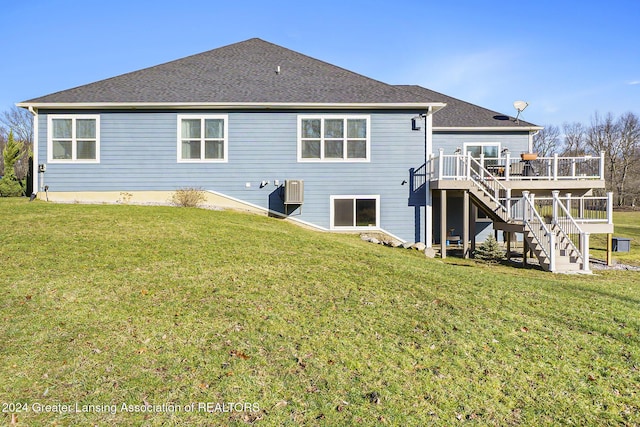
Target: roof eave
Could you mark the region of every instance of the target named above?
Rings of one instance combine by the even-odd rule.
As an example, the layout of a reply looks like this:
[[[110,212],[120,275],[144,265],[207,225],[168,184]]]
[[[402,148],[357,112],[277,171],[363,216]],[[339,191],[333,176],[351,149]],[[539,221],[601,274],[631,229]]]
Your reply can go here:
[[[434,126],[433,129],[434,132],[439,131],[456,131],[460,132],[481,131],[538,131],[543,129],[543,127],[537,126],[517,126],[489,127],[440,127]]]
[[[77,103],[59,102],[27,102],[16,103],[16,106],[23,108],[54,109],[154,109],[162,108],[175,109],[294,109],[306,110],[315,109],[407,109],[428,110],[430,106],[433,112],[443,108],[447,104],[438,102],[430,103],[298,103],[276,102],[200,102],[126,102],[122,103],[100,102],[83,102]]]

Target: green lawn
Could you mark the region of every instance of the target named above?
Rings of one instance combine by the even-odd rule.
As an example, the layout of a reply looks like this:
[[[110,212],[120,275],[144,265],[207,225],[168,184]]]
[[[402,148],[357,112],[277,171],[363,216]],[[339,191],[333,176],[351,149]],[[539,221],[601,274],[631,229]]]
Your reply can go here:
[[[268,425],[500,425],[638,425],[640,421],[640,281],[638,272],[608,271],[591,275],[556,275],[535,270],[482,264],[454,258],[432,260],[415,251],[388,248],[363,242],[356,236],[312,232],[275,219],[238,213],[182,208],[103,205],[65,205],[0,198],[0,383],[1,423],[23,425]]]
[[[640,212],[622,212],[614,211],[614,222],[615,228],[613,236],[616,237],[630,238],[630,252],[614,252],[613,255],[614,262],[619,263],[640,266]],[[606,235],[592,235],[589,248],[594,249],[591,256],[606,260]]]

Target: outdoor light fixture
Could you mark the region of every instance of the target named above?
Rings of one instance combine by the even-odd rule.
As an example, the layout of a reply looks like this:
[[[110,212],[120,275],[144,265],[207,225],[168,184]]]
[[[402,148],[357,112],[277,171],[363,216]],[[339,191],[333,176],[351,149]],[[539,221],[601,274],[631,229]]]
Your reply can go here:
[[[458,154],[457,155],[462,153],[462,149],[459,147],[458,146],[454,152],[454,154]]]
[[[510,150],[509,149],[505,147],[505,148],[501,150],[501,154],[504,156],[508,155],[510,152]]]
[[[422,126],[421,119],[422,121],[422,116],[418,115],[419,116],[416,116],[411,119],[412,123],[412,129],[413,131],[417,131],[421,130]]]

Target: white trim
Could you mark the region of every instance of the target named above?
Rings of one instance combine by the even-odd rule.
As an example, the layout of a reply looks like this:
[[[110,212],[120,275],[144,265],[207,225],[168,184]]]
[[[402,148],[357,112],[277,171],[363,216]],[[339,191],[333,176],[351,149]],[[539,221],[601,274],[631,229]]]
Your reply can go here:
[[[480,131],[503,131],[507,132],[520,131],[538,131],[543,129],[543,127],[535,126],[531,126],[527,127],[521,126],[523,127],[433,127],[433,132],[442,131],[457,131],[461,132]]]
[[[228,152],[229,148],[228,135],[228,115],[190,114],[177,114],[177,163],[227,163],[229,157]],[[181,155],[182,153],[182,146],[181,125],[183,119],[199,119],[201,122],[201,159],[183,159]],[[204,158],[205,148],[205,133],[204,120],[208,119],[212,119],[223,120],[223,158],[219,159],[208,159]]]
[[[424,221],[425,221],[424,242],[427,248],[431,248],[433,239],[433,221],[432,223],[433,215],[432,210],[433,198],[432,191],[429,187],[429,185],[425,185],[425,198]],[[426,135],[424,159],[425,163],[425,172],[429,156],[433,151],[433,111],[430,107],[425,117]]]
[[[371,161],[371,115],[347,114],[318,114],[314,115],[297,115],[297,161],[301,163],[366,163]],[[366,121],[366,136],[365,140],[366,146],[366,158],[346,158],[348,146],[347,142],[349,139],[347,135],[348,130],[345,122],[344,133],[342,140],[344,141],[343,152],[344,158],[324,158],[324,144],[325,140],[324,133],[324,124],[326,119],[339,119],[346,121],[350,119],[360,119]],[[320,158],[302,158],[302,121],[307,119],[316,119],[321,120],[320,141]],[[315,138],[306,138],[310,140]],[[363,138],[354,138],[361,140]]]
[[[95,164],[100,163],[100,115],[70,114],[51,114],[47,116],[47,163],[66,164]],[[53,159],[53,127],[52,122],[57,119],[72,119],[72,135],[71,139],[72,145],[72,159]],[[76,122],[78,119],[85,120],[95,120],[96,124],[96,134],[95,138],[96,148],[96,159],[77,159],[77,151]]]
[[[324,227],[286,215],[280,212],[249,202],[215,191],[211,190],[204,190],[207,192],[230,200],[242,204],[244,204],[251,207],[280,217],[289,220],[323,231],[327,232],[331,230]]]
[[[335,231],[351,231],[374,230],[380,230],[380,195],[330,195],[330,230]],[[376,226],[335,226],[334,221],[334,200],[357,200],[360,199],[376,199]],[[354,205],[354,221],[356,220],[355,215],[355,202]]]
[[[290,103],[282,102],[186,102],[80,102],[76,103],[70,102],[55,102],[51,103],[41,102],[23,102],[15,105],[24,108],[32,107],[36,108],[57,109],[130,109],[161,108],[190,109],[208,109],[212,108],[231,109],[245,109],[249,108],[266,109],[416,109],[425,110],[432,106],[434,112],[445,107],[446,103],[437,102],[431,103],[304,103],[294,102]]]

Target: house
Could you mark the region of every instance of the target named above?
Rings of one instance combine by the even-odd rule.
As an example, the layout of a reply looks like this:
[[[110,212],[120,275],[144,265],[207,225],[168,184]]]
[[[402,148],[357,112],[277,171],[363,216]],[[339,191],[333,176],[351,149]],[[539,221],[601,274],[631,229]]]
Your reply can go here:
[[[476,239],[496,230],[522,234],[534,252],[547,253],[540,261],[555,271],[543,221],[536,204],[559,191],[551,202],[557,224],[567,210],[593,213],[603,200],[584,199],[594,189],[604,188],[601,159],[540,159],[524,164],[518,154],[531,152],[533,134],[542,128],[418,86],[389,85],[259,39],[251,39],[189,57],[19,103],[35,115],[34,161],[40,172],[33,177],[38,196],[54,201],[141,202],[166,202],[177,188],[192,187],[206,189],[209,204],[277,215],[323,230],[355,232],[375,229],[403,241],[423,241],[428,247],[439,242],[444,257],[448,242],[461,240],[466,255]],[[563,232],[546,230],[547,235],[576,250],[562,250],[575,266],[589,267],[578,254],[580,244],[564,243]],[[610,217],[598,210],[600,229],[591,232],[611,232]],[[536,190],[536,199],[525,192]]]

